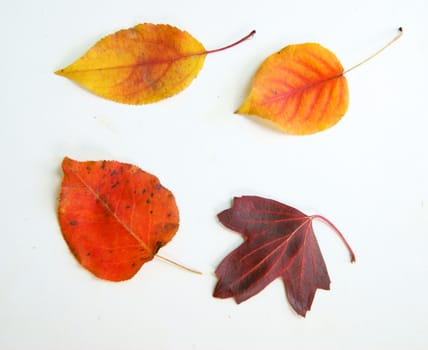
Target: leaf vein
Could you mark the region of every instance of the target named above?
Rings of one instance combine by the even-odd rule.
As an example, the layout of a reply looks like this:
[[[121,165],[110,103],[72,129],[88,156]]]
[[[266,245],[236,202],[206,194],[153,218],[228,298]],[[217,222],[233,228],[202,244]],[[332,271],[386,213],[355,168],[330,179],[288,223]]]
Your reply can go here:
[[[141,238],[122,220],[117,215],[112,209],[106,201],[102,198],[100,196],[80,175],[72,170],[71,171],[76,177],[90,192],[106,209],[115,219],[133,238],[145,249],[152,254],[151,250]]]

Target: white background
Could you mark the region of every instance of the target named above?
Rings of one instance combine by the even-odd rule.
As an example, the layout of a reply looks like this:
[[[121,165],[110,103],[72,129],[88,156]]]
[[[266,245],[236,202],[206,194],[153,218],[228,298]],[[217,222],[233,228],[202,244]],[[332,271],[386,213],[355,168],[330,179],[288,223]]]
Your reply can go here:
[[[428,345],[428,257],[428,117],[427,113],[428,11],[427,1],[245,1],[131,1],[48,1],[3,1],[0,7],[1,51],[0,138],[1,180],[0,349],[346,349],[426,349]],[[145,265],[132,280],[120,283],[101,281],[79,266],[64,242],[56,218],[57,196],[62,175],[60,165],[64,155],[79,160],[112,159],[132,163],[158,176],[163,184],[175,194],[181,213],[181,226],[173,241],[160,251],[163,255],[205,272],[203,276],[192,275],[156,259]],[[211,297],[216,280],[212,272],[223,257],[242,242],[240,236],[218,224],[215,215],[230,205],[232,197],[247,194],[259,195],[285,202],[309,214],[324,214],[342,230],[357,254],[357,264],[350,264],[348,253],[339,238],[324,225],[315,222],[315,229],[331,278],[331,291],[318,291],[307,318],[298,317],[287,304],[281,280],[277,280],[255,297],[240,305]],[[101,37],[142,22],[169,23],[189,32],[209,49],[226,45],[256,29],[256,37],[230,50],[207,56],[203,69],[188,89],[176,96],[153,105],[127,106],[102,99],[52,73],[74,61]],[[288,136],[255,118],[232,114],[247,94],[252,75],[265,57],[289,44],[310,41],[318,42],[335,52],[347,69],[390,41],[401,25],[405,35],[381,55],[348,75],[350,107],[342,121],[331,129],[309,137]]]

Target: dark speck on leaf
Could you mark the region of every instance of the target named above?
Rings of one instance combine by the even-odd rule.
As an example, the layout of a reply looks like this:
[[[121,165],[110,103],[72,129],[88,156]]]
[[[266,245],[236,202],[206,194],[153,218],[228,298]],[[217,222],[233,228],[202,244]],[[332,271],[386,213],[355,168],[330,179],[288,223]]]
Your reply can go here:
[[[77,221],[73,220],[69,222],[70,225],[75,226],[77,225]]]
[[[111,187],[112,189],[116,187],[118,184],[119,186],[119,181],[116,181]]]
[[[150,199],[147,199],[146,202],[148,204],[150,204],[151,203]]]
[[[106,164],[106,161],[103,161],[101,165],[101,169],[104,169]]]
[[[109,174],[112,176],[114,176],[118,174],[119,173],[115,170],[114,170]]]

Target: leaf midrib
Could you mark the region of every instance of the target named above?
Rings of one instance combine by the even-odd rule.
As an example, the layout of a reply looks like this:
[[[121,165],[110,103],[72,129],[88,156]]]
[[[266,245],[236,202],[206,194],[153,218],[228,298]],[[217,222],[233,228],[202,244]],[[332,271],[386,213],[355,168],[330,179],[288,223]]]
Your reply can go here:
[[[72,170],[71,169],[71,173],[76,176],[76,177],[90,192],[95,198],[96,199],[104,206],[111,216],[113,216],[118,223],[141,245],[141,247],[148,251],[151,255],[155,255],[152,252],[152,251],[142,239],[127,225],[124,221],[120,219],[106,201],[102,198],[100,196],[81,176]]]
[[[259,105],[263,105],[270,104],[274,103],[278,101],[283,101],[293,96],[298,96],[303,94],[309,90],[311,90],[332,81],[335,81],[345,76],[341,73],[334,76],[324,78],[314,82],[309,82],[307,84],[300,86],[291,88],[289,91],[279,94],[275,95],[274,97],[268,98],[261,102],[259,102]]]
[[[194,57],[203,56],[208,54],[207,50],[202,52],[186,54],[169,59],[161,60],[136,61],[135,63],[131,64],[124,65],[110,66],[95,68],[78,69],[68,70],[67,67],[61,70],[57,71],[57,73],[62,74],[66,72],[68,74],[73,73],[77,73],[103,71],[125,69],[130,69],[138,67],[150,66],[155,65],[172,64],[178,61]]]

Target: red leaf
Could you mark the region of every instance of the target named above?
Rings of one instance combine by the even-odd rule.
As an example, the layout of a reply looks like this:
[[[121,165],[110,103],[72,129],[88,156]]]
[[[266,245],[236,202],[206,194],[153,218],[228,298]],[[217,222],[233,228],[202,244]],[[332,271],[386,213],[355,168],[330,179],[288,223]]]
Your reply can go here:
[[[133,165],[111,161],[96,161],[78,162],[65,157],[63,164],[64,177],[61,188],[58,211],[60,227],[67,244],[79,263],[99,278],[115,281],[125,280],[134,276],[145,262],[152,260],[158,250],[172,239],[178,229],[179,221],[178,211],[173,194],[161,185],[157,178]]]
[[[355,261],[355,256],[351,249],[335,226],[328,220],[318,215],[308,216],[291,207],[273,200],[252,196],[245,196],[238,198],[234,198],[233,207],[218,214],[218,218],[225,226],[242,234],[246,241],[226,257],[220,264],[216,270],[218,281],[213,296],[221,298],[233,297],[238,304],[257,294],[276,278],[281,277],[284,283],[288,300],[295,311],[303,317],[310,308],[317,288],[328,290],[330,283],[328,272],[312,227],[312,220],[316,218],[321,219],[331,226],[339,235],[345,243],[351,253],[351,261]]]

